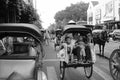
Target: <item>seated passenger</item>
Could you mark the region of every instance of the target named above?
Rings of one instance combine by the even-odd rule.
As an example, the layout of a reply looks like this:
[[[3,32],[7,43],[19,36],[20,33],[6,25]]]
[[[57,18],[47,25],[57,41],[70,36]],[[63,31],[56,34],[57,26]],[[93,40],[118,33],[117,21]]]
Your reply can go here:
[[[67,62],[71,62],[71,55],[73,47],[71,43],[71,39],[68,35],[66,38],[65,36],[65,44],[64,42],[61,46],[61,50],[64,50],[65,52],[65,56],[67,52],[67,54],[68,55],[67,58],[68,58],[67,61]],[[61,53],[60,54],[61,56]]]
[[[85,43],[83,41],[83,37],[81,36],[79,36],[78,40],[76,42],[72,53],[77,56],[77,60],[80,61],[82,58],[81,56],[83,56],[83,61],[85,60],[85,55],[86,57],[85,50]]]
[[[75,45],[81,48],[80,55],[81,57],[82,55],[84,60],[86,55],[85,52],[85,43],[83,41],[83,37],[81,36],[80,35],[78,40],[77,40]]]

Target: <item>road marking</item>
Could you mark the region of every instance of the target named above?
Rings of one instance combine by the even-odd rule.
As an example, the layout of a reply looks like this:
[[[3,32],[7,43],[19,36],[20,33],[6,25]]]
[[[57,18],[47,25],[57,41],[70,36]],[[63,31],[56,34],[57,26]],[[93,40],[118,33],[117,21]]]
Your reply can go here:
[[[47,70],[48,80],[58,80],[56,72],[54,67],[50,66],[46,68],[48,69]]]
[[[97,67],[95,67],[95,65],[93,70],[105,80],[113,80],[112,77],[107,74],[103,71]]]

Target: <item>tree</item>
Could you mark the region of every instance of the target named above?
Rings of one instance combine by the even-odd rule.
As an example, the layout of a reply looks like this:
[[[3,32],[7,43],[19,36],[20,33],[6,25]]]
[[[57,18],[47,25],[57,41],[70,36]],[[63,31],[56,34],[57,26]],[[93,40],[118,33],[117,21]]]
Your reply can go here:
[[[29,23],[34,24],[40,27],[41,28],[42,27],[40,18],[35,9],[34,9],[32,5],[30,5],[26,4],[23,0],[0,0],[0,23]]]
[[[80,20],[86,21],[87,19],[87,13],[88,3],[80,2],[79,3],[73,4],[71,4],[71,6],[65,8],[65,10],[58,11],[55,15],[54,18],[56,22],[59,26],[56,27],[60,27],[60,25],[57,23],[61,23],[61,26],[63,26],[69,21],[72,20],[76,21],[76,22]]]
[[[54,24],[50,24],[50,26],[48,28],[49,32],[52,34],[56,33],[55,32],[56,24],[52,23]]]
[[[39,16],[35,9],[34,9],[32,5],[27,5],[24,3],[23,3],[25,8],[23,10],[22,8],[20,19],[21,17],[20,22],[23,23],[29,23],[34,24],[40,28],[42,28],[41,21]]]

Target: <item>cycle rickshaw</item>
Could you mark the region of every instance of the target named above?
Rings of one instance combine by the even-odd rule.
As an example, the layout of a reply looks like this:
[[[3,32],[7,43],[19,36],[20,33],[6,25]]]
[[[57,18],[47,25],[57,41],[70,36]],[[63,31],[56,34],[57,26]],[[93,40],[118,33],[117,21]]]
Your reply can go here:
[[[93,46],[90,46],[89,42],[88,41],[89,46],[86,46],[85,51],[86,55],[86,59],[88,59],[92,61],[83,63],[78,61],[76,62],[69,62],[70,61],[67,59],[67,55],[69,54],[63,52],[63,54],[58,55],[60,59],[60,76],[61,80],[63,80],[65,75],[65,72],[66,68],[73,67],[73,68],[82,67],[84,68],[84,71],[87,78],[90,78],[92,76],[93,70],[93,66],[94,62],[92,62],[93,60],[93,53],[95,57],[95,54]],[[69,33],[79,33],[83,35],[83,36],[87,36],[88,33],[92,34],[90,33],[92,32],[91,29],[84,27],[86,26],[74,25],[68,25],[66,26],[65,27],[63,33],[63,35],[65,35]],[[76,59],[74,55],[73,56],[73,60],[75,60]],[[67,60],[68,60],[68,61],[67,63]]]
[[[42,58],[43,53],[41,41],[41,32],[40,32],[38,27],[34,25],[30,24],[16,23],[7,23],[5,24],[0,24],[0,80],[47,80],[45,73],[42,70],[42,62],[43,56]],[[27,38],[29,40],[23,40]]]
[[[120,80],[120,49],[115,49],[110,56],[109,63],[110,72],[114,80]]]
[[[62,30],[60,29],[56,29],[55,34],[55,40],[54,47],[56,51],[56,47],[60,46],[61,42]]]

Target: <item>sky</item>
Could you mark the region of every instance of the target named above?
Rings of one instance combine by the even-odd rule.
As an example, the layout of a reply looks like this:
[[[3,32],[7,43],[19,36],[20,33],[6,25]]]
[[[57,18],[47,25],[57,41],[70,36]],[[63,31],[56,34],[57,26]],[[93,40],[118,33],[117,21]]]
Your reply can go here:
[[[44,29],[48,28],[49,25],[55,22],[54,17],[57,12],[61,10],[64,10],[66,7],[72,5],[70,4],[74,4],[81,1],[82,0],[36,0],[36,7],[38,14],[39,14],[42,21],[42,24],[43,28],[46,28]],[[82,1],[88,2],[91,0],[83,0]]]

